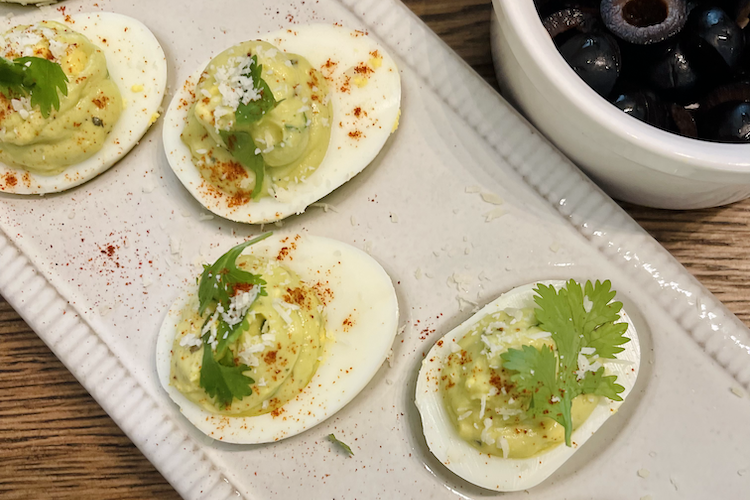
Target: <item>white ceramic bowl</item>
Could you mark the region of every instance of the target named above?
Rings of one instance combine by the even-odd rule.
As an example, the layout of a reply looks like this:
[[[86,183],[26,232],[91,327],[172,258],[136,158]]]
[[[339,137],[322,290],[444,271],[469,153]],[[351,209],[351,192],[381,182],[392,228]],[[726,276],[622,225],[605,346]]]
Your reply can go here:
[[[492,27],[492,45],[495,68],[502,92],[548,138],[614,198],[646,206],[674,209],[691,209],[718,206],[750,197],[750,144],[720,144],[686,138],[650,126],[625,114],[602,98],[578,77],[559,54],[541,22],[532,0],[493,0],[495,14]]]

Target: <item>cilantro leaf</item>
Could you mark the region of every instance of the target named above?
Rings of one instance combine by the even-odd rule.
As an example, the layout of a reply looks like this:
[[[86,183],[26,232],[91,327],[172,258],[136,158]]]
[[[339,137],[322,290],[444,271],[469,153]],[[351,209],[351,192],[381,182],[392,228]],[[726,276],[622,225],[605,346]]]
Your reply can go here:
[[[67,95],[67,85],[68,79],[60,65],[46,59],[35,57],[22,57],[13,62],[22,64],[26,72],[27,77],[32,80],[34,84],[31,90],[31,105],[34,106],[38,105],[43,116],[48,117],[52,107],[59,110],[60,104],[58,88],[63,95]]]
[[[585,294],[591,302],[591,307],[583,333],[586,341],[587,346],[595,348],[598,355],[603,358],[614,359],[616,354],[625,350],[620,346],[630,341],[624,334],[628,327],[627,322],[613,323],[619,319],[619,313],[622,308],[622,302],[612,302],[615,296],[615,292],[611,290],[611,284],[608,280],[603,283],[597,281],[595,287],[588,281],[585,287]]]
[[[15,95],[24,95],[28,92],[24,92],[24,81],[26,77],[23,67],[5,58],[0,57],[0,92],[10,100]]]
[[[236,123],[240,125],[248,125],[259,121],[265,114],[273,109],[278,103],[275,99],[272,92],[267,84],[262,78],[262,65],[257,63],[257,55],[252,55],[249,73],[242,75],[252,79],[254,88],[259,93],[260,98],[254,101],[250,101],[246,104],[241,102],[238,106],[235,115]]]
[[[255,174],[255,184],[251,195],[255,200],[261,192],[265,175],[265,162],[262,156],[249,133],[242,131],[225,131],[221,130],[220,135],[233,157],[245,168],[251,171]]]
[[[557,382],[556,377],[557,361],[552,350],[546,344],[540,350],[528,345],[523,345],[521,350],[515,349],[509,349],[503,356],[503,367],[507,369],[517,371],[511,378],[521,392],[531,394],[531,405],[535,415],[545,409],[545,403],[555,395]]]
[[[262,287],[266,282],[259,276],[237,268],[236,261],[245,248],[270,236],[273,232],[267,232],[253,239],[237,245],[224,254],[211,265],[204,265],[204,270],[200,279],[198,292],[199,304],[199,315],[202,316],[208,306],[213,303],[228,304],[235,285],[241,283],[247,283]],[[264,295],[265,291],[261,289],[260,295]]]
[[[333,433],[332,433],[327,436],[330,441],[338,445],[350,455],[353,456],[354,454],[352,450],[348,445],[341,441],[337,439]]]
[[[586,314],[583,305],[583,295],[580,285],[571,279],[562,290],[557,292],[553,286],[538,285],[534,299],[539,307],[534,311],[541,329],[550,332],[555,343],[559,358],[561,362],[561,371],[564,371],[563,378],[568,376],[571,366],[577,366],[577,355],[580,350],[582,341],[580,335]]]
[[[557,359],[552,349],[545,345],[540,349],[527,345],[523,345],[521,350],[515,349],[510,349],[501,355],[505,369],[519,372],[510,377],[520,392],[531,396],[528,411],[531,416],[548,417],[558,421],[561,425],[565,425],[566,413],[566,406],[557,404],[566,397],[566,392],[557,377]],[[567,414],[569,419],[570,407],[567,407]]]
[[[216,360],[208,339],[208,333],[204,337],[202,366],[200,372],[200,385],[210,397],[215,397],[221,406],[228,406],[234,398],[240,399],[252,394],[251,384],[255,381],[242,373],[251,370],[249,366],[242,364],[229,366]]]
[[[619,394],[624,391],[624,387],[616,383],[616,376],[612,375],[604,376],[604,368],[602,367],[595,372],[587,372],[582,382],[582,394],[592,394],[609,398],[614,401],[623,401]]]
[[[60,64],[38,57],[22,57],[11,61],[0,57],[0,90],[6,98],[11,99],[16,96],[31,95],[31,106],[38,106],[44,118],[48,118],[52,108],[59,110],[60,106],[58,90],[65,96],[68,91],[67,85],[68,79]]]
[[[592,283],[588,281],[583,289],[579,283],[571,279],[559,292],[552,286],[538,285],[534,299],[538,307],[534,310],[541,329],[549,332],[555,344],[554,351],[545,345],[540,350],[526,344],[520,349],[510,349],[501,355],[504,368],[512,372],[511,379],[522,393],[530,396],[526,414],[533,417],[542,416],[554,419],[564,427],[566,444],[570,446],[573,427],[571,412],[573,399],[582,394],[594,394],[621,402],[620,394],[625,388],[616,383],[616,376],[604,376],[604,367],[582,373],[578,366],[579,355],[584,347],[593,348],[600,358],[612,358],[624,349],[620,346],[630,340],[623,335],[627,329],[627,323],[617,323],[622,304],[611,300],[616,296],[609,281]]]
[[[223,320],[219,321],[219,326],[217,332],[217,338],[218,342],[216,350],[216,358],[221,359],[226,355],[229,346],[237,340],[243,331],[246,331],[249,327],[249,323],[246,316],[239,323],[231,327]]]

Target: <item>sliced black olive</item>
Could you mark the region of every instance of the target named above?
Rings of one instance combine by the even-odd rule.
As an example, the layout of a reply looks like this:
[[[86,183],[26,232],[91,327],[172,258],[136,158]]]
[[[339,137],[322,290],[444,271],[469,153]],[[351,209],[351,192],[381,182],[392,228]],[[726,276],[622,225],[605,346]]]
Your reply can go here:
[[[619,49],[615,40],[610,36],[604,33],[581,33],[572,37],[560,47],[560,53],[567,62],[586,83],[599,94],[605,97],[609,94],[614,86],[619,75],[621,61]]]
[[[749,23],[750,25],[750,0],[741,0],[737,2],[739,3],[738,7],[734,13],[734,18],[739,27],[743,29],[746,28]]]
[[[568,8],[577,8],[594,14],[598,11],[600,0],[535,0],[536,7],[541,19],[545,18],[557,11]]]
[[[553,39],[557,37],[561,34],[572,29],[576,29],[582,32],[586,32],[590,31],[596,19],[590,13],[586,13],[578,8],[565,8],[554,13],[544,18],[543,23],[544,27]]]
[[[602,0],[600,9],[603,22],[614,35],[628,42],[643,45],[656,43],[672,37],[682,29],[687,19],[686,0]]]
[[[706,139],[720,142],[741,143],[746,143],[750,142],[750,103],[744,102],[727,102],[717,106],[701,115],[698,125],[700,137]]]
[[[673,126],[669,128],[681,135],[693,138],[698,138],[698,132],[696,122],[691,112],[682,106],[672,103],[669,108]]]
[[[647,78],[653,89],[659,93],[666,99],[682,102],[689,102],[695,100],[700,93],[699,76],[694,65],[688,57],[680,42],[664,45],[661,49],[660,54],[647,70]]]
[[[701,101],[700,106],[701,111],[708,111],[724,103],[728,103],[750,102],[750,82],[737,82],[720,86],[709,92],[707,96]]]

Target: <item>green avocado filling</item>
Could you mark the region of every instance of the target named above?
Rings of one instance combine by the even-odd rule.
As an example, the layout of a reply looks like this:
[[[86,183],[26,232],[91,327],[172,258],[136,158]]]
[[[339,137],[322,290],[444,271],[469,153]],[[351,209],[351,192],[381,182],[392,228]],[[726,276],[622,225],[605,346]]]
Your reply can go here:
[[[565,441],[565,428],[550,418],[528,418],[525,408],[528,404],[528,396],[521,392],[511,380],[511,372],[503,367],[500,355],[509,348],[520,348],[524,345],[540,348],[545,345],[554,348],[554,341],[539,328],[532,308],[512,311],[514,317],[504,311],[487,316],[477,323],[471,331],[457,343],[461,349],[449,356],[445,364],[441,383],[445,403],[450,417],[460,436],[482,452],[503,457],[503,447],[508,458],[529,458]],[[586,420],[601,399],[594,395],[580,395],[573,401],[572,410],[573,429],[577,428]]]
[[[295,184],[305,182],[321,163],[328,149],[332,113],[327,82],[319,72],[300,56],[283,52],[266,42],[248,41],[231,47],[214,58],[203,73],[195,90],[195,100],[188,113],[187,123],[181,136],[184,143],[190,148],[192,159],[205,181],[229,198],[231,205],[240,205],[265,196],[270,196]]]
[[[583,424],[603,398],[621,402],[625,388],[616,383],[617,376],[605,374],[605,364],[625,349],[621,346],[631,340],[625,334],[629,325],[619,319],[622,303],[613,301],[615,294],[609,281],[581,284],[570,279],[560,290],[539,283],[534,290],[536,308],[508,309],[487,315],[475,324],[452,348],[442,368],[440,387],[447,413],[459,435],[481,452],[506,458],[525,458],[532,457],[562,443],[573,447],[572,432]]]
[[[33,26],[17,26],[0,36],[1,55],[6,59],[0,67],[0,161],[40,175],[58,175],[69,166],[82,162],[100,150],[121,114],[123,106],[118,86],[110,78],[104,53],[83,35],[59,23],[46,21]]]
[[[297,275],[274,260],[266,260],[247,255],[237,257],[243,248],[235,247],[236,253],[230,252],[213,266],[206,267],[198,294],[182,312],[172,350],[170,383],[190,400],[211,413],[238,417],[253,416],[276,411],[303,391],[314,375],[324,353],[325,323],[322,305],[314,290],[301,281]]]

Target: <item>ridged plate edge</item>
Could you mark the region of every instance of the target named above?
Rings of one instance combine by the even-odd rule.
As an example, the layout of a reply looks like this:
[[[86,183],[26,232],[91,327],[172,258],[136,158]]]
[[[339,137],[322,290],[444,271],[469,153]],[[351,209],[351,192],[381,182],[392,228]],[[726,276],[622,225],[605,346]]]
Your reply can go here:
[[[667,252],[540,135],[412,13],[402,3],[392,0],[340,0],[395,54],[403,61],[517,171],[534,190],[554,207],[609,260],[624,267],[629,275],[722,366],[739,382],[750,390],[750,335],[746,327],[719,302]],[[0,291],[15,309],[185,499],[236,499],[241,495],[192,439],[168,420],[167,415],[147,394],[91,328],[0,230]],[[614,227],[629,238],[610,233],[607,227]]]
[[[12,306],[136,445],[184,498],[194,500],[217,499],[237,499],[240,495],[237,490],[190,437],[170,420],[166,411],[150,397],[109,348],[79,314],[37,270],[27,257],[0,230],[0,291]]]

